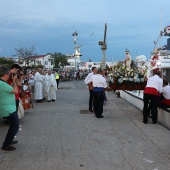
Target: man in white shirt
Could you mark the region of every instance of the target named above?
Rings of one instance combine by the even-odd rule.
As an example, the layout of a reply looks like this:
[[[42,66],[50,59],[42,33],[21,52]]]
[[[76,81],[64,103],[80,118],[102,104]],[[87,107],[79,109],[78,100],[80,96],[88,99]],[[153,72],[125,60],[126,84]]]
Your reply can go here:
[[[164,86],[162,90],[162,95],[163,93],[164,98],[170,100],[170,87],[168,83],[169,82],[165,82],[164,80]]]
[[[105,116],[102,116],[103,110],[104,95],[104,91],[107,87],[107,84],[105,79],[102,74],[102,70],[100,67],[97,71],[97,74],[92,76],[91,77],[87,82],[87,83],[91,83],[92,81],[93,85],[93,89],[94,101],[94,108],[95,116],[98,118],[102,118]]]
[[[157,110],[159,99],[159,93],[163,92],[162,91],[163,81],[160,77],[161,76],[161,72],[160,71],[156,71],[154,76],[149,78],[147,82],[146,89],[145,87],[144,94],[144,100],[143,117],[143,123],[147,124],[148,120],[148,116],[151,108],[152,120],[153,124],[156,124],[157,122],[157,115],[158,111]]]
[[[94,108],[93,103],[93,86],[92,82],[90,83],[88,83],[88,81],[92,76],[96,74],[97,70],[97,68],[96,67],[92,67],[92,72],[88,74],[84,81],[86,85],[87,84],[89,88],[89,95],[90,93],[89,102],[89,111],[92,112],[93,112],[93,106]]]
[[[48,69],[47,74],[45,77],[45,88],[48,94],[48,102],[52,101],[50,100],[55,101],[56,100],[56,96],[57,84],[55,78],[53,74],[52,75],[50,69],[49,71]]]
[[[163,86],[164,86],[162,90],[162,95],[160,97],[160,103],[159,107],[169,108],[170,106],[170,87],[167,81],[164,80],[163,82]]]

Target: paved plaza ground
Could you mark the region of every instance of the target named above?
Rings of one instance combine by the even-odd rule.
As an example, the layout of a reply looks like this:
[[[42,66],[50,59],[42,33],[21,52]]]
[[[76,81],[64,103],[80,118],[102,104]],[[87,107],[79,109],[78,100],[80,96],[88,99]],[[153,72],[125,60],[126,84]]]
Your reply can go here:
[[[118,98],[113,92],[108,92],[108,101],[106,106],[104,106],[104,119],[97,119],[93,114],[89,114],[88,109],[88,101],[89,93],[83,81],[75,81],[71,82],[60,82],[60,88],[57,92],[57,100],[53,102],[34,103],[34,108],[26,111],[25,117],[21,119],[22,129],[17,135],[17,140],[20,142],[16,145],[17,151],[5,152],[0,149],[0,170],[170,170],[170,131],[162,126],[158,124],[153,125],[150,119],[149,124],[146,125],[142,123],[142,112],[135,108],[122,98]],[[0,145],[3,141],[8,127],[0,118]]]

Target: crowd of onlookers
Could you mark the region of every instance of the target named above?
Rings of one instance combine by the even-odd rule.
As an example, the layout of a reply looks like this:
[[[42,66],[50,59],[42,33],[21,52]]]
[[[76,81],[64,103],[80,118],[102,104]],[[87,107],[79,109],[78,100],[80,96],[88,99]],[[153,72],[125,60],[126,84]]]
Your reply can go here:
[[[55,70],[50,72],[54,75],[56,75],[56,73],[58,73],[60,77],[60,81],[67,81],[80,80],[84,80],[86,76],[87,76],[90,71],[85,70],[84,72],[84,70],[70,71],[55,71]],[[35,71],[33,68],[32,70],[28,69],[29,70],[26,70],[24,77],[24,78],[29,80],[29,84],[32,86],[34,83],[34,77]],[[43,68],[41,74],[43,75],[47,74],[47,70],[43,70]]]
[[[84,70],[70,71],[57,71],[53,70],[52,72],[51,70],[51,74],[53,74],[56,79],[56,74],[60,75],[59,76],[59,81],[63,81],[84,80],[87,75],[88,75],[90,71],[85,70],[84,72]],[[35,85],[34,77],[37,69],[27,69],[25,70],[21,70],[17,72],[18,76],[23,76],[22,79],[22,84],[24,87],[25,83],[23,82],[28,81],[28,84],[30,89],[30,93],[33,94],[34,92],[34,83]],[[47,74],[48,70],[45,70],[41,69],[40,74],[43,76]]]
[[[60,81],[68,81],[75,80],[79,80],[86,79],[84,78],[88,75],[89,71],[78,70],[76,71],[61,71],[59,72],[60,76]]]
[[[49,86],[48,88],[49,83],[50,83],[53,81],[53,87],[57,86],[56,87],[54,90],[51,91],[56,91],[59,87],[59,82],[62,81],[73,81],[84,80],[85,78],[89,73],[89,71],[78,70],[76,71],[58,71],[52,70],[54,71],[48,70],[44,70],[40,68],[37,69],[29,69],[21,71],[19,71],[23,73],[21,78],[22,80],[22,91],[27,91],[27,96],[30,97],[31,97],[31,94],[34,94],[34,95],[34,99],[38,101],[38,102],[42,101],[46,98],[49,98],[46,100],[50,101],[51,100],[55,100],[55,98],[50,100],[49,95],[52,92],[49,92]],[[36,87],[35,84],[38,84],[39,81],[42,81],[41,86],[40,83],[37,87],[37,91],[35,87]],[[40,96],[39,95],[43,97],[37,97],[35,96]],[[37,92],[38,90],[38,94],[35,94]],[[30,102],[30,98],[28,99]],[[18,74],[22,75],[19,73],[18,73]],[[39,94],[42,93],[42,95]],[[55,83],[56,80],[56,85]],[[28,106],[27,109],[29,108]],[[38,77],[38,81],[37,79]],[[52,80],[53,78],[54,80]],[[52,81],[50,82],[48,81]],[[30,95],[29,93],[30,91]],[[41,89],[43,90],[40,90]],[[43,92],[40,92],[41,91]]]

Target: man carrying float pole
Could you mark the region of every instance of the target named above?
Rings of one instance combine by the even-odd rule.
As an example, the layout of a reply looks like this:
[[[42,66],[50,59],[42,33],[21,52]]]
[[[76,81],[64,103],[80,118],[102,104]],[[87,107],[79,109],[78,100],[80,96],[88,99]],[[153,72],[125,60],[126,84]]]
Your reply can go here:
[[[93,89],[94,103],[94,108],[95,116],[98,118],[102,118],[105,117],[101,114],[103,114],[103,108],[104,94],[104,90],[109,89],[108,87],[107,89],[107,85],[106,80],[103,76],[102,73],[103,73],[101,68],[100,67],[97,71],[97,74],[92,76],[87,82],[87,83],[91,83],[92,81],[93,85]]]
[[[163,81],[160,77],[161,77],[161,72],[157,70],[154,74],[156,74],[152,77],[151,77],[148,79],[146,87],[144,91],[144,100],[143,117],[143,123],[147,124],[148,120],[148,114],[151,108],[152,120],[153,124],[155,124],[157,123],[157,119],[158,111],[157,109],[159,100],[159,93],[163,92],[162,91]],[[149,107],[149,103],[151,104]]]
[[[92,67],[92,72],[88,74],[88,75],[85,79],[84,81],[86,85],[87,84],[89,88],[89,95],[90,93],[89,102],[89,111],[92,112],[93,112],[93,106],[94,108],[93,101],[93,86],[92,82],[90,83],[88,83],[88,81],[92,76],[96,74],[97,70],[97,68],[96,67]]]

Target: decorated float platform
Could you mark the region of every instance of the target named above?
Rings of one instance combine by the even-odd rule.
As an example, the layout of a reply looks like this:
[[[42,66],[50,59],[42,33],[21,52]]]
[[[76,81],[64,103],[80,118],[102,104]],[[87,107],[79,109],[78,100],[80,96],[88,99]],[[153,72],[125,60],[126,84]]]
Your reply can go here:
[[[128,81],[124,81],[124,84],[122,84],[118,83],[117,79],[116,78],[113,83],[111,82],[109,82],[109,87],[113,90],[126,90],[130,91],[139,90],[144,90],[146,85],[146,81],[139,83],[132,82]]]
[[[129,69],[131,68],[125,68],[121,66],[118,68],[114,68],[110,71],[108,75],[109,83],[109,87],[113,90],[126,90],[130,91],[137,90],[144,90],[146,85],[146,69],[142,70],[141,70],[137,68]]]
[[[145,88],[147,81],[146,83],[147,78],[153,75],[153,69],[157,69],[161,70],[163,78],[164,79],[170,80],[170,64],[169,66],[170,60],[170,39],[168,39],[169,43],[169,45],[167,42],[167,46],[169,46],[169,49],[165,50],[161,50],[159,53],[155,53],[157,54],[156,60],[155,57],[151,56],[151,60],[147,63],[146,59],[145,57],[145,61],[140,61],[136,63],[137,67],[128,65],[126,62],[124,65],[124,63],[119,66],[118,65],[113,68],[112,69],[109,73],[108,80],[110,88],[115,91],[119,91],[121,97],[127,101],[135,107],[142,111],[143,109],[143,91]],[[158,123],[167,128],[170,130],[170,108],[158,108]],[[126,59],[128,58],[127,55],[127,50],[126,53]]]

